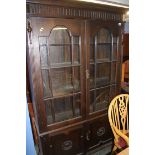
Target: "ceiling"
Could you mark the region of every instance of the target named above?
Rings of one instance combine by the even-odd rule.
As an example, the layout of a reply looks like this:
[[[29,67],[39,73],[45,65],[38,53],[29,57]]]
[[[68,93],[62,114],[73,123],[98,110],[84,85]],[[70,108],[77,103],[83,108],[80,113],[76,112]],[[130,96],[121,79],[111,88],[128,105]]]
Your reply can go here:
[[[129,5],[129,0],[97,0],[102,2],[106,1],[119,3],[127,5]],[[96,0],[94,0],[94,1],[95,1]]]

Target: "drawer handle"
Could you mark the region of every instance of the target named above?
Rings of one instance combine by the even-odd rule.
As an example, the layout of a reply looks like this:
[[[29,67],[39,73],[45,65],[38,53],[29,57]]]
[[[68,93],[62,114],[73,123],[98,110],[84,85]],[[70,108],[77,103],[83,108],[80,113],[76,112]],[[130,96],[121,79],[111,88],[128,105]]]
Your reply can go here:
[[[51,144],[50,147],[51,148],[54,146]]]
[[[102,127],[97,130],[97,134],[99,137],[103,135],[105,133],[105,129],[106,128]]]
[[[68,141],[64,141],[62,145],[62,150],[70,150],[72,147],[72,141],[70,140],[66,140]]]
[[[91,131],[89,129],[88,132],[86,134],[86,140],[89,141],[90,141],[90,135]]]

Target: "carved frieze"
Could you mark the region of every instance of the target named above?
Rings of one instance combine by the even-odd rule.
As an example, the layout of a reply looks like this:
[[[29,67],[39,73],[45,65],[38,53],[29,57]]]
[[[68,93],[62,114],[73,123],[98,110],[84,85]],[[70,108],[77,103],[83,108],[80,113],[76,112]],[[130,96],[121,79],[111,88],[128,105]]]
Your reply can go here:
[[[121,13],[118,13],[109,11],[93,10],[82,8],[78,8],[58,6],[43,4],[41,4],[27,3],[27,15],[30,16],[50,17],[65,18],[75,18],[92,19],[98,19],[114,21],[121,21],[123,17]]]

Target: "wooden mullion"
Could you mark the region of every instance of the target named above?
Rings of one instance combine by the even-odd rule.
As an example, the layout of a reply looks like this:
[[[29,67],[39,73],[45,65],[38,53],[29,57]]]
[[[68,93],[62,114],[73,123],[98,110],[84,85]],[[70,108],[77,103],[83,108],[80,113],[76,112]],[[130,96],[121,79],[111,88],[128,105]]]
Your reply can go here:
[[[72,107],[73,117],[75,117],[75,103],[74,90],[74,84],[75,80],[74,73],[74,67],[73,66],[71,67],[72,69],[72,80],[73,90],[72,94],[73,92],[73,98]],[[74,53],[73,49],[74,51],[73,37],[72,35],[71,38],[71,57],[72,65],[74,64],[74,56],[73,51]]]
[[[52,77],[52,73],[51,68],[48,69],[49,75],[48,73],[49,77],[49,82],[50,86],[49,84],[51,90],[52,96],[53,98],[53,92],[52,85],[52,81],[50,77]],[[54,107],[53,100],[51,102],[51,110],[54,123],[55,121],[55,111]],[[47,42],[48,50],[48,65],[49,67],[51,63],[50,58],[49,44],[49,42]],[[47,40],[46,39],[46,41],[47,41]]]
[[[110,83],[112,83],[112,69],[113,61],[112,63],[113,57],[113,53],[114,55],[113,50],[113,35],[111,33],[111,47],[110,51],[111,49],[110,54],[110,62],[111,60],[110,65]]]
[[[96,81],[97,77],[96,79],[97,69],[97,62],[96,64],[97,60],[97,57],[96,59],[97,53],[97,35],[95,35],[95,49],[94,53],[95,51],[94,58],[94,70],[95,74],[94,79],[95,83],[94,88],[95,89],[94,92],[94,96],[93,109],[93,113],[95,111],[96,99]]]

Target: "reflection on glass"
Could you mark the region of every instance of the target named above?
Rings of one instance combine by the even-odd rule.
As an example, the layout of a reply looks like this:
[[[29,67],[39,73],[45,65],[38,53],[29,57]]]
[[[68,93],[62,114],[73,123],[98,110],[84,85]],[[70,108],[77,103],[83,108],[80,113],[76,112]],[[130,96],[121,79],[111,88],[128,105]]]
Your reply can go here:
[[[94,56],[95,52],[95,46],[91,44],[90,47],[90,63],[95,61],[95,54]]]
[[[69,33],[67,29],[68,28],[62,27],[56,26],[58,27],[53,28],[53,30],[51,32],[48,41],[49,39],[49,48],[50,62],[51,64],[49,65],[60,65],[71,64],[71,38]]]
[[[74,65],[80,64],[80,56],[79,45],[73,45],[73,61]]]
[[[50,100],[46,101],[45,100],[45,105],[46,113],[47,123],[48,125],[52,123],[53,123],[52,110],[52,101]]]
[[[40,46],[40,53],[41,61],[41,65],[42,67],[45,66],[47,67],[48,65],[48,57],[47,46]]]
[[[106,29],[103,28],[101,29],[100,30],[97,34],[97,43],[111,43],[111,37],[110,32]]]
[[[74,72],[74,90],[75,92],[80,91],[80,67],[75,67],[73,68]]]
[[[118,40],[116,36],[115,38],[113,35],[113,43],[117,43],[117,39]]]
[[[94,79],[95,81],[94,77],[95,73],[95,68],[93,64],[91,64],[90,67],[90,80],[89,78],[90,85],[90,89],[94,88],[95,84],[95,83]]]
[[[42,70],[43,84],[43,93],[44,97],[51,97],[52,96],[49,82],[49,74],[48,70]]]
[[[110,80],[110,63],[100,63],[102,64],[97,64],[96,73],[96,86],[99,87],[109,84]]]
[[[116,85],[114,85],[110,87],[110,100],[112,100],[116,95]]]
[[[75,117],[76,117],[80,116],[81,112],[80,111],[80,105],[81,101],[80,97],[81,97],[79,93],[78,95],[76,95],[74,96],[75,104]]]
[[[59,69],[52,69],[52,74],[51,78],[52,80],[52,84],[53,96],[59,96],[71,93],[73,90],[72,79],[72,75],[71,68],[61,68]]]
[[[47,38],[45,37],[39,37],[39,46],[40,44],[39,48],[41,60],[41,66],[43,67],[44,66],[48,66],[48,57],[47,44]]]
[[[111,83],[115,83],[116,81],[116,62],[113,62],[111,68],[112,66],[111,71]]]
[[[96,54],[97,58],[97,61],[104,61],[108,60],[106,61],[110,60],[111,50],[111,44],[106,44],[108,45],[98,45],[97,48],[97,56]]]
[[[53,100],[55,112],[55,121],[58,122],[73,118],[73,112],[72,107],[73,101],[73,97],[63,97],[65,98],[61,98],[55,99]]]
[[[113,60],[117,60],[117,52],[118,54],[117,48],[117,44],[113,44]]]
[[[50,34],[49,39],[49,44],[70,44],[71,42],[70,36],[68,31],[67,28],[58,26],[54,28],[53,29]]]
[[[51,66],[60,65],[71,64],[71,47],[69,46],[50,46],[49,48],[50,60],[51,64],[50,64]]]
[[[101,110],[108,108],[109,100],[109,87],[107,88],[96,90],[96,100],[95,109],[96,111]]]
[[[89,95],[90,103],[90,110],[89,108],[90,112],[93,112],[93,105],[95,101],[94,102],[95,96],[95,91],[90,91]]]
[[[118,63],[116,64],[117,70],[116,74],[117,82],[120,82],[121,78],[121,63]]]
[[[47,37],[44,37],[40,36],[39,39],[39,43],[42,47],[42,45],[46,45],[47,43]]]
[[[73,44],[79,44],[79,36],[73,36]]]

